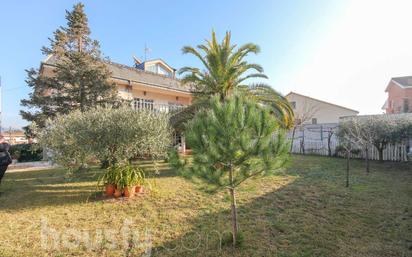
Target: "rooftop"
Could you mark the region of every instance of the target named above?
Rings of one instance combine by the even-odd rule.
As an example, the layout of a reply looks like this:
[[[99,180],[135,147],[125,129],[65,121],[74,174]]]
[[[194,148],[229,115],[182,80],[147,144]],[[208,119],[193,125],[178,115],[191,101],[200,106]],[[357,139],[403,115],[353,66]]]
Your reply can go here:
[[[359,111],[342,106],[328,102],[311,97],[304,95],[291,91],[292,92],[288,93],[285,97],[289,96],[289,95],[293,94],[310,99],[312,99],[312,100],[327,104],[341,108],[358,113],[359,113]]]
[[[143,70],[133,67],[122,64],[117,63],[110,61],[104,61],[111,73],[111,78],[144,84],[149,86],[158,87],[180,91],[190,93],[192,89],[187,85],[183,85],[178,79],[169,77],[164,75],[155,73],[148,71]],[[41,63],[46,65],[55,66],[57,62],[57,58],[54,56],[49,56]]]
[[[412,76],[405,76],[403,77],[395,77],[391,79],[394,83],[398,85],[402,88],[411,88],[412,86]]]

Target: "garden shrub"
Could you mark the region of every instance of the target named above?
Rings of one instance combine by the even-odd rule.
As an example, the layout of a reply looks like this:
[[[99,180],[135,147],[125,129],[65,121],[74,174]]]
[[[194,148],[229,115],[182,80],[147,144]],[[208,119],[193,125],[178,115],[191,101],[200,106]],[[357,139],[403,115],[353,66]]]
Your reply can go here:
[[[19,144],[15,145],[11,145],[9,151],[13,159],[15,159],[19,162],[26,162],[41,161],[43,158],[43,151],[38,145],[34,144]]]
[[[84,112],[76,111],[66,115],[60,115],[46,123],[46,127],[42,129],[37,129],[38,139],[40,144],[50,150],[52,159],[56,162],[64,166],[72,169],[81,167],[86,163],[92,160],[98,159],[102,162],[106,162],[110,166],[119,163],[126,163],[135,158],[147,158],[158,159],[166,157],[167,151],[171,144],[172,132],[169,126],[167,114],[148,110],[135,111],[128,106],[118,108],[112,108],[98,107]]]

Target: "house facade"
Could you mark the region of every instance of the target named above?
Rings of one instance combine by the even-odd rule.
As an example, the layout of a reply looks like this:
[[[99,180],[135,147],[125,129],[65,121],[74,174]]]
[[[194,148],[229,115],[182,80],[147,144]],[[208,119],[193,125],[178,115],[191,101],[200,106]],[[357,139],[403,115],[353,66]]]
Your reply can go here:
[[[388,92],[388,97],[385,103],[382,108],[387,114],[412,113],[412,76],[407,76],[403,77],[395,77],[390,80],[386,88],[385,92]]]
[[[167,63],[160,59],[144,61],[143,62],[133,56],[134,61],[134,65],[130,66],[112,62],[105,62],[111,74],[110,80],[116,85],[119,97],[131,101],[131,108],[136,109],[147,109],[156,111],[169,112],[179,109],[191,104],[193,98],[190,87],[181,83],[175,76],[175,69],[169,66]],[[56,58],[53,56],[49,56],[41,63],[40,70],[41,74],[47,76],[53,76],[53,71],[56,66]],[[174,140],[176,144],[182,152],[186,152],[186,146],[184,138],[180,134],[176,134]]]
[[[313,125],[320,124],[337,124],[342,117],[351,116],[356,116],[359,112],[355,110],[324,101],[300,94],[295,92],[291,92],[286,95],[287,100],[289,101],[292,107],[295,114],[296,122],[298,124],[308,125],[313,124]]]
[[[189,87],[181,84],[179,80],[175,78],[175,69],[171,68],[167,63],[160,59],[153,60],[142,62],[134,57],[134,66],[129,66],[112,62],[105,62],[111,74],[111,80],[117,87],[119,97],[132,101],[132,108],[137,109],[148,109],[168,112],[191,104],[192,99],[192,95]],[[48,56],[41,64],[40,70],[43,75],[52,76],[56,63],[54,56]]]

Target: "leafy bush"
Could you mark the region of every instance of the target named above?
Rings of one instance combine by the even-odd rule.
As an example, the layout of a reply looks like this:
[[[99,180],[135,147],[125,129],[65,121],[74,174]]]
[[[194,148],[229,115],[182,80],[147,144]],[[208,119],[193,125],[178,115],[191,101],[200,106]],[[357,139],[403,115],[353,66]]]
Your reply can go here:
[[[58,163],[71,169],[82,167],[85,163],[96,159],[102,162],[107,162],[109,166],[113,166],[118,163],[126,163],[134,158],[149,157],[155,159],[164,158],[167,154],[167,149],[170,147],[172,135],[169,127],[167,114],[146,110],[136,111],[127,106],[116,109],[100,107],[90,110],[84,112],[76,111],[66,115],[60,115],[52,120],[48,120],[45,128],[41,129],[34,128],[37,132],[39,143],[44,147],[50,150],[52,159]]]
[[[19,162],[24,162],[41,161],[43,158],[43,151],[38,145],[32,144],[18,144],[16,145],[11,145],[9,151],[13,159],[19,160],[17,161]]]

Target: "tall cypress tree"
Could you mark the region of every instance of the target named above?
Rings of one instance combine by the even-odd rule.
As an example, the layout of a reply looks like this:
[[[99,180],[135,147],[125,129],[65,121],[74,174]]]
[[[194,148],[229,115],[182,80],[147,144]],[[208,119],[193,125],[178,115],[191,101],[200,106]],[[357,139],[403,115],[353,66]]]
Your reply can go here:
[[[33,69],[27,70],[28,76],[26,82],[33,90],[28,99],[23,99],[20,104],[28,110],[22,110],[21,114],[23,118],[31,122],[36,122],[39,126],[43,126],[46,119],[61,113],[68,113],[74,110],[79,110],[84,111],[97,105],[115,103],[117,99],[116,89],[114,84],[109,82],[110,72],[104,62],[100,49],[99,42],[90,38],[90,31],[87,17],[84,11],[84,6],[81,2],[73,6],[72,12],[66,10],[67,27],[61,27],[55,31],[49,47],[43,47],[42,51],[44,55],[52,55],[55,61],[55,66],[53,75],[44,74],[38,69]]]

